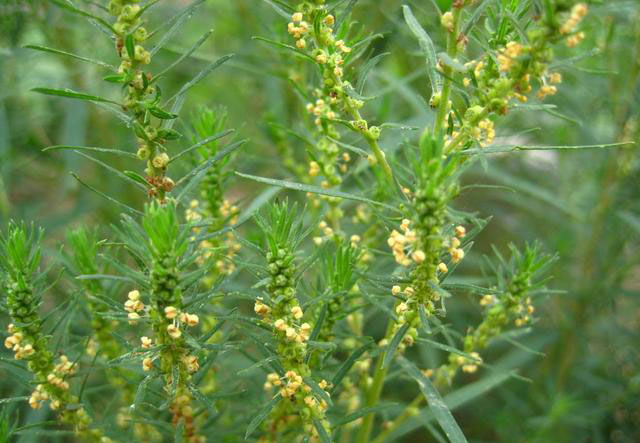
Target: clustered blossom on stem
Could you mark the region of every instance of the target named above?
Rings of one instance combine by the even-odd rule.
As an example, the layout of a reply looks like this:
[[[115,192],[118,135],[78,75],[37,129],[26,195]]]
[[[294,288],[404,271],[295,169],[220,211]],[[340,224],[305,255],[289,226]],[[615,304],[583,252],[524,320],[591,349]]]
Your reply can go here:
[[[23,226],[11,225],[7,237],[0,239],[4,254],[0,254],[1,288],[6,296],[6,305],[13,323],[9,324],[7,329],[10,335],[4,340],[5,347],[12,350],[17,360],[26,360],[29,371],[33,374],[35,389],[29,397],[29,406],[38,410],[47,400],[51,410],[56,411],[61,422],[71,425],[77,437],[89,442],[111,442],[99,430],[90,428],[91,418],[83,407],[68,408],[69,405],[77,404],[80,400],[71,393],[69,380],[75,373],[78,367],[65,355],[60,355],[56,364],[53,353],[49,349],[49,337],[43,332],[43,321],[39,313],[40,298],[34,286],[34,275],[38,270],[40,259],[40,236],[33,232],[29,233]]]
[[[318,400],[306,380],[312,375],[306,356],[308,351],[307,345],[313,326],[304,319],[305,314],[296,297],[295,276],[296,270],[294,252],[301,225],[295,219],[295,208],[291,208],[286,204],[273,206],[269,223],[259,220],[260,225],[267,236],[269,247],[266,256],[266,270],[268,274],[268,283],[266,287],[268,298],[258,297],[254,305],[254,311],[260,316],[263,323],[271,328],[276,345],[276,349],[284,374],[273,373],[268,375],[264,387],[270,393],[274,387],[278,389],[278,394],[283,398],[271,412],[270,419],[266,425],[269,441],[279,441],[280,435],[293,422],[298,421],[312,438],[318,438],[318,432],[313,422],[318,422],[330,435],[330,425],[325,413],[327,408],[326,401]],[[323,380],[318,384],[323,390],[329,385]]]
[[[348,119],[350,129],[362,135],[372,148],[374,155],[370,156],[372,165],[379,162],[384,163],[385,173],[390,175],[390,169],[377,143],[381,130],[376,126],[369,126],[368,122],[361,116],[359,110],[364,106],[364,102],[355,92],[345,73],[345,66],[353,49],[343,38],[336,37],[336,20],[322,1],[314,5],[304,1],[299,6],[287,26],[288,33],[294,38],[296,47],[314,60],[321,71],[322,84],[315,88],[312,93],[314,100],[306,105],[306,109],[312,117],[320,138],[316,144],[317,156],[309,163],[309,174],[313,177],[321,174],[325,178],[320,185],[327,188],[340,184],[342,179],[340,173],[345,173],[351,159],[347,152],[341,155],[337,141],[341,137],[334,124],[341,119]]]
[[[495,56],[485,53],[480,58],[463,63],[467,70],[463,75],[463,85],[471,97],[470,104],[460,121],[448,105],[444,127],[448,128],[450,119],[455,125],[450,130],[448,151],[464,145],[472,139],[484,147],[491,144],[495,138],[494,124],[490,116],[506,114],[514,98],[523,103],[529,100],[528,94],[534,91],[534,83],[539,84],[535,95],[541,100],[558,92],[557,86],[562,80],[562,74],[548,70],[553,54],[551,43],[557,35],[566,36],[567,45],[572,48],[584,38],[584,32],[573,33],[587,13],[587,6],[583,2],[574,6],[567,21],[558,29],[545,25],[535,26],[527,31],[527,42],[512,40],[497,48]],[[443,15],[443,26],[449,31],[451,24]],[[440,101],[436,93],[432,100]]]
[[[143,10],[136,0],[111,0],[108,9],[111,15],[115,17],[113,28],[116,33],[116,51],[121,60],[118,70],[119,76],[111,81],[125,84],[122,107],[133,116],[138,145],[137,157],[146,162],[145,170],[149,196],[164,200],[166,194],[172,190],[176,183],[166,174],[170,159],[164,146],[167,140],[172,140],[179,136],[175,131],[153,124],[152,117],[166,119],[175,117],[158,107],[159,90],[153,86],[154,79],[150,72],[144,72],[144,66],[151,64],[151,53],[142,45],[149,36],[141,18]]]
[[[528,246],[523,253],[514,252],[515,270],[503,290],[485,294],[480,298],[479,303],[484,309],[482,321],[475,327],[469,329],[463,339],[463,350],[468,356],[451,353],[447,363],[430,373],[439,384],[450,384],[459,369],[466,373],[474,373],[482,362],[479,352],[487,347],[490,340],[502,333],[511,322],[517,328],[525,326],[532,321],[531,317],[535,310],[530,294],[533,284],[532,279],[535,273],[550,259],[546,256],[537,256],[537,250]]]

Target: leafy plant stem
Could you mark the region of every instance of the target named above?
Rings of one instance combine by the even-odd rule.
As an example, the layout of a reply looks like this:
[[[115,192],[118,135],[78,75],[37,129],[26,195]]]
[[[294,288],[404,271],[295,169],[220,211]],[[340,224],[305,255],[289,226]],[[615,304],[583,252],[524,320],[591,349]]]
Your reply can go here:
[[[452,84],[451,77],[453,73],[453,69],[449,66],[443,66],[443,73],[444,81],[438,108],[434,123],[433,133],[437,136],[442,132],[447,114],[448,105]],[[452,31],[448,33],[447,40],[447,54],[451,59],[455,59],[457,52],[457,42],[461,12],[461,8],[453,7],[453,27]]]

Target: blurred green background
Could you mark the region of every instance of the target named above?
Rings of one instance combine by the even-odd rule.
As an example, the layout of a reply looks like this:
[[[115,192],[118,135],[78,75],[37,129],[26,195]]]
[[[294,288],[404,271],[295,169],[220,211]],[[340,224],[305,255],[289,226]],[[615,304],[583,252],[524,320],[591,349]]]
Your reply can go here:
[[[540,239],[546,250],[559,253],[549,285],[556,292],[538,310],[534,333],[518,339],[527,349],[493,346],[486,359],[497,367],[516,368],[529,381],[513,379],[455,412],[470,441],[540,442],[639,442],[640,436],[640,172],[637,147],[604,150],[548,151],[489,156],[465,175],[465,184],[499,185],[465,192],[456,204],[461,208],[494,218],[479,239],[466,270],[495,244],[503,251],[508,243]],[[82,157],[67,153],[42,153],[43,147],[59,144],[135,149],[131,131],[104,109],[86,103],[42,96],[29,91],[35,86],[64,87],[117,98],[118,88],[101,80],[106,73],[96,66],[23,48],[27,44],[40,44],[117,64],[111,40],[86,21],[42,0],[1,0],[0,5],[0,219],[3,225],[11,218],[36,222],[47,229],[49,246],[54,248],[68,226],[83,223],[104,225],[118,220],[119,209],[78,184],[68,172],[74,171],[93,186],[135,207],[141,207],[145,194],[132,194],[128,184]],[[286,20],[261,0],[208,0],[154,59],[156,70],[166,66],[210,28],[215,31],[205,45],[160,83],[169,95],[211,60],[231,52],[236,56],[193,89],[182,114],[185,124],[199,105],[228,107],[230,125],[250,141],[234,162],[237,169],[279,179],[292,176],[277,160],[282,143],[289,143],[299,159],[306,164],[303,146],[296,140],[282,138],[275,126],[296,127],[304,105],[286,79],[298,70],[299,62],[251,37],[264,36],[287,42]],[[577,49],[558,48],[555,66],[565,77],[558,94],[549,100],[558,109],[513,111],[497,125],[498,143],[568,145],[640,140],[640,1],[592,1],[586,23],[587,38]],[[391,52],[371,74],[367,90],[381,96],[364,109],[368,119],[422,126],[432,117],[424,101],[430,91],[419,47],[402,21],[401,0],[360,0],[354,8],[354,17],[367,31],[383,34],[372,46],[372,55]],[[154,7],[148,18],[155,28],[188,2],[164,0]],[[438,20],[430,1],[409,2],[426,30],[438,30]],[[461,300],[452,323],[463,325],[479,314],[474,304]],[[232,196],[254,195],[258,188],[255,184],[233,180]],[[393,151],[407,135],[397,131],[382,139],[383,148]],[[10,373],[0,367],[0,391],[3,397],[12,392]],[[408,429],[403,441],[426,441],[424,432]],[[118,158],[109,162],[120,170],[140,167]]]

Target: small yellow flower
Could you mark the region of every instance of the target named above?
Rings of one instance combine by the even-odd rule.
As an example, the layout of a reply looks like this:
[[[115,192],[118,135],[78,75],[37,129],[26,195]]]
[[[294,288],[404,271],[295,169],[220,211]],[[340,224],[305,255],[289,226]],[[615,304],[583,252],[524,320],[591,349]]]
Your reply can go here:
[[[128,314],[129,324],[134,325],[135,325],[140,318],[140,315],[136,312],[129,312]]]
[[[398,304],[395,310],[397,315],[402,315],[408,311],[409,309],[408,305],[406,303],[402,302],[403,303]]]
[[[274,327],[279,330],[282,331],[286,330],[288,327],[286,323],[283,319],[277,319],[274,323]]]
[[[448,268],[446,264],[442,262],[438,264],[438,270],[443,273],[447,273],[448,272]]]
[[[447,11],[441,17],[441,25],[449,32],[453,32],[454,22],[454,17],[452,13],[453,12]]]
[[[302,309],[298,306],[294,306],[291,310],[291,312],[295,319],[300,319],[303,317],[303,313]]]
[[[169,307],[165,307],[164,311],[165,315],[166,318],[171,320],[175,318],[178,314],[178,309],[172,306],[167,306]]]
[[[148,349],[151,348],[151,347],[153,343],[151,339],[148,337],[145,336],[141,337],[141,344],[142,348]]]
[[[459,262],[463,259],[465,254],[463,250],[459,248],[455,248],[450,251],[452,260],[455,264]]]
[[[190,327],[193,327],[199,324],[199,319],[198,315],[185,313],[184,315],[184,319],[181,319],[182,322],[186,324]]]
[[[412,258],[415,262],[419,264],[423,262],[426,258],[426,254],[421,250],[417,250],[412,253]]]
[[[147,357],[148,358],[144,358],[142,363],[143,371],[150,371],[153,367],[153,361],[151,358]]]
[[[170,336],[174,339],[177,339],[181,337],[182,333],[178,326],[174,325],[175,324],[171,324],[167,326],[167,331]]]
[[[153,167],[157,169],[162,169],[166,167],[169,161],[169,157],[167,153],[162,153],[157,155],[153,158],[152,163]]]

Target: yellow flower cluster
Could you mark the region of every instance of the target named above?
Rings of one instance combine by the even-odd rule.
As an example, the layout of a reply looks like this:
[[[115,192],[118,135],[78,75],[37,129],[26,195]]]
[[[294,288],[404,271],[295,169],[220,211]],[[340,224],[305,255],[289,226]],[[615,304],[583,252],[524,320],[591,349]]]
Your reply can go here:
[[[16,330],[14,324],[8,324],[8,331],[11,335],[5,339],[4,344],[6,348],[14,351],[15,355],[15,359],[19,360],[30,357],[34,354],[35,350],[31,343],[23,343],[24,339],[24,334]]]
[[[173,306],[167,306],[164,310],[165,318],[174,322],[167,326],[167,331],[170,337],[174,339],[178,339],[181,337],[182,333],[179,326],[183,324],[189,327],[194,327],[198,325],[199,321],[198,315],[179,311],[178,309]]]
[[[226,252],[225,256],[226,260],[221,258],[216,261],[216,269],[222,274],[228,275],[236,271],[232,259],[241,248],[241,244],[235,240],[234,232],[226,232],[222,247]],[[239,211],[238,207],[232,204],[229,200],[225,199],[219,209],[219,216],[224,219],[228,220],[229,224],[233,225],[237,223]],[[211,240],[202,240],[198,246],[202,253],[197,259],[195,263],[201,265],[216,255],[216,246]],[[200,204],[198,200],[192,200],[185,213],[187,221],[194,222],[198,222],[204,218],[200,208]],[[201,231],[202,227],[194,227],[193,231],[197,236]],[[196,239],[195,235],[191,237],[192,241]]]
[[[298,327],[295,325],[288,325],[284,319],[277,319],[274,323],[275,329],[285,333],[286,338],[290,341],[294,341],[298,343],[305,343],[308,339],[310,335],[311,331],[311,327],[309,323],[303,323]],[[301,309],[297,306],[292,309],[292,315],[297,318],[301,318],[302,314],[298,317],[294,311],[296,308]]]
[[[424,251],[415,248],[417,240],[417,235],[415,231],[410,229],[411,220],[404,219],[400,227],[403,234],[394,229],[391,233],[387,241],[387,243],[392,250],[395,259],[397,263],[405,267],[410,265],[414,262],[418,264],[423,262],[426,258]]]
[[[471,352],[469,355],[474,359],[470,359],[462,356],[458,356],[458,364],[462,367],[462,371],[466,373],[476,373],[478,366],[482,361],[480,355],[476,352]]]
[[[75,373],[77,369],[76,365],[70,361],[64,354],[59,357],[59,363],[55,365],[53,371],[46,376],[47,384],[67,392],[69,389],[69,384],[65,379],[66,377]],[[39,409],[44,401],[49,400],[51,397],[47,390],[45,385],[39,384],[29,398],[29,405],[34,409]],[[55,397],[50,403],[50,407],[53,411],[59,409],[61,405],[61,401]]]
[[[584,3],[577,3],[572,9],[569,17],[565,23],[560,28],[560,34],[566,35],[574,32],[577,27],[587,14],[588,10],[588,6]],[[566,43],[569,48],[574,47],[582,41],[585,36],[584,32],[580,32],[570,35],[566,39]]]
[[[285,376],[281,379],[277,373],[271,373],[267,375],[267,380],[264,384],[264,389],[270,391],[275,387],[279,387],[279,393],[284,398],[294,398],[298,392],[302,393],[304,396],[303,400],[306,405],[310,407],[318,407],[325,412],[328,406],[325,400],[318,402],[314,396],[310,395],[312,390],[311,387],[303,382],[303,378],[294,369],[286,372]],[[330,385],[326,380],[322,380],[317,385],[324,390]],[[330,394],[325,391],[328,396]]]
[[[317,236],[313,238],[313,242],[317,245],[321,245],[324,241],[328,240],[334,237],[335,234],[333,229],[329,226],[326,221],[323,220],[319,222],[318,227],[322,232],[324,236]]]
[[[29,399],[29,404],[32,409],[38,409],[42,406],[43,402],[49,400],[50,397],[48,393],[45,389],[44,385],[38,384],[35,389],[32,393]]]
[[[477,126],[472,129],[472,134],[475,139],[479,142],[480,146],[484,147],[492,144],[495,139],[495,130],[493,121],[488,118],[485,118],[479,122]]]
[[[455,236],[450,239],[448,251],[451,257],[453,263],[458,263],[464,258],[465,254],[464,250],[460,247],[461,243],[460,239],[466,236],[466,229],[462,226],[458,226],[455,230]]]
[[[195,433],[194,421],[195,417],[195,411],[192,405],[192,398],[188,391],[183,390],[181,394],[177,396],[170,408],[170,412],[172,413],[172,421],[176,426],[180,421],[184,422],[184,427],[185,441],[188,443],[204,443],[207,441],[206,437]]]
[[[514,322],[515,326],[520,327],[524,326],[529,323],[531,319],[530,315],[534,313],[535,309],[533,305],[530,297],[527,297],[524,302],[516,307],[516,313],[518,314],[518,318],[516,318]]]
[[[514,64],[516,58],[521,55],[523,47],[519,42],[511,41],[500,51],[497,57],[498,64],[500,72],[506,72],[510,71]]]
[[[140,292],[137,290],[133,290],[128,293],[128,300],[124,304],[124,308],[128,313],[128,317],[131,324],[135,324],[141,317],[139,313],[140,312],[145,310],[145,305],[140,299]]]

